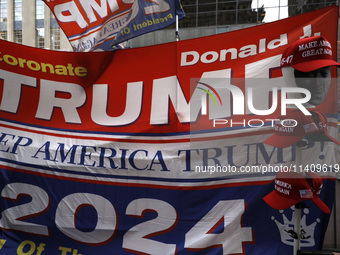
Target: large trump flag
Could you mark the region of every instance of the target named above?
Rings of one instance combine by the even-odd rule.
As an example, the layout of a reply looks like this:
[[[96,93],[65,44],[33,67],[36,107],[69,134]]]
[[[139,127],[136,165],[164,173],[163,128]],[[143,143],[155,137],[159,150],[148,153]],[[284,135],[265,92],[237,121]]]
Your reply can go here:
[[[229,33],[147,47],[106,52],[75,53],[44,50],[1,41],[0,72],[0,254],[80,255],[105,254],[150,254],[154,255],[197,254],[240,254],[255,255],[292,254],[294,242],[292,235],[295,211],[293,207],[282,210],[273,209],[262,199],[274,190],[274,178],[279,171],[308,169],[322,176],[324,182],[319,198],[331,209],[334,197],[334,178],[339,172],[339,150],[335,143],[327,141],[310,141],[302,150],[302,161],[297,165],[296,145],[279,148],[263,143],[274,131],[274,122],[287,105],[284,91],[294,93],[285,82],[280,65],[282,53],[293,42],[302,37],[321,33],[330,43],[336,61],[338,7],[333,6],[324,9],[279,21]],[[310,200],[305,200],[307,207],[302,212],[301,226],[304,232],[301,248],[306,249],[321,249],[329,217]],[[334,136],[337,131],[337,83],[332,79],[326,100],[315,108],[327,116],[328,133]],[[336,68],[332,66],[332,78],[336,77]],[[257,114],[270,108],[269,114]]]

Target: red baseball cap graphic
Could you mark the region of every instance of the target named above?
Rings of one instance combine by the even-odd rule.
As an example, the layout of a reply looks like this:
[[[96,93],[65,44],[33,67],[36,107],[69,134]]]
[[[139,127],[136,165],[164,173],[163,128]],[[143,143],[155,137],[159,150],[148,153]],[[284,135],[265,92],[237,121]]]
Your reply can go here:
[[[327,117],[322,112],[314,110],[315,111],[311,111],[313,120],[316,124],[317,127],[319,131],[309,135],[305,137],[308,139],[314,141],[330,141],[340,145],[340,141],[337,140],[333,137],[328,134],[327,119]]]
[[[276,175],[275,182],[275,190],[270,193],[263,198],[268,205],[275,209],[280,210],[286,209],[304,200],[311,200],[324,212],[329,214],[330,210],[328,207],[319,197],[322,187],[322,179],[317,174],[310,172],[306,173],[306,177],[299,173],[293,172],[280,172]]]
[[[290,45],[286,49],[283,54],[281,60],[281,67],[290,66],[302,72],[309,72],[321,68],[328,66],[340,66],[340,63],[333,60],[333,50],[331,45],[327,39],[321,36],[313,36],[311,37],[303,38],[296,41]],[[336,57],[336,51],[335,54]]]
[[[275,126],[275,133],[263,142],[265,143],[279,148],[285,148],[290,146],[294,144],[302,139],[308,135],[319,131],[311,116],[304,115],[301,111],[297,110],[287,111],[287,115],[278,117],[279,121],[276,121]]]

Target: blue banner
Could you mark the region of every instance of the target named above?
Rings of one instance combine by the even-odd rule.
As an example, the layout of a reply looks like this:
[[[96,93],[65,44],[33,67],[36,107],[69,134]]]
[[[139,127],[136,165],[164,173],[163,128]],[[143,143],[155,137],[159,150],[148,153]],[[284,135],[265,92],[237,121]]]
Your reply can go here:
[[[186,17],[179,0],[155,0],[151,1],[143,0],[101,0],[100,4],[94,0],[83,1],[75,0],[71,1],[65,0],[56,0],[54,1],[44,0],[54,14],[60,26],[67,36],[74,50],[78,52],[97,51],[110,51],[115,49],[124,47],[124,42],[134,37],[156,30],[164,28],[176,22],[176,14],[179,19]]]
[[[58,178],[48,178],[9,171],[2,168],[0,181],[1,193],[0,207],[2,211],[0,226],[4,231],[0,231],[0,254],[46,254],[50,255],[71,254],[191,254],[213,255],[238,254],[253,255],[292,254],[294,241],[291,236],[294,224],[294,207],[279,212],[267,205],[262,198],[274,189],[274,185],[269,181],[247,182],[230,182],[214,187],[197,187],[193,189],[144,187],[136,185],[123,185],[86,183]],[[301,226],[304,234],[301,243],[302,249],[320,249],[323,241],[323,235],[328,223],[328,217],[310,201],[305,201],[309,208],[303,209]],[[334,181],[325,180],[321,198],[331,208],[333,198]]]

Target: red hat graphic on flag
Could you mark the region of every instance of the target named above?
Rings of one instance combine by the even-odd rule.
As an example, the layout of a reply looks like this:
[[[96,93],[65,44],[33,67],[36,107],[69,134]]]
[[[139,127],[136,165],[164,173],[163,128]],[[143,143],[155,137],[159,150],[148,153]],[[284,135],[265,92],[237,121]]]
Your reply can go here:
[[[275,122],[275,133],[263,142],[265,143],[279,148],[285,148],[290,146],[294,144],[302,139],[306,136],[313,133],[319,132],[319,131],[311,116],[304,115],[301,111],[297,110],[293,110],[291,111],[287,111],[287,114],[278,117],[278,121]]]
[[[284,52],[281,59],[281,67],[290,66],[302,72],[308,72],[325,67],[330,66],[340,66],[340,63],[333,60],[333,51],[332,47],[330,43],[327,39],[322,36],[313,36],[300,39],[289,45],[287,49]],[[336,57],[336,49],[334,49],[334,53]]]
[[[317,141],[330,141],[340,145],[340,141],[337,140],[328,134],[327,122],[327,118],[322,112],[314,110],[315,111],[310,111],[312,115],[310,116],[304,115],[301,111],[297,110],[293,110],[291,111],[287,111],[286,115],[279,116],[278,119],[275,123],[275,130],[274,134],[265,140],[264,143],[280,148],[284,148],[288,147],[305,138],[308,140]]]
[[[311,200],[324,212],[329,214],[330,210],[328,207],[319,197],[322,187],[322,178],[316,174],[311,172],[306,173],[307,177],[304,177],[302,174],[294,172],[280,172],[276,175],[275,182],[275,190],[270,193],[263,198],[266,203],[275,209],[280,210],[286,209],[304,200]]]
[[[340,145],[340,141],[336,140],[335,138],[328,134],[327,118],[324,113],[315,110],[311,111],[311,112],[313,120],[317,127],[319,131],[315,133],[308,135],[305,137],[309,140],[316,141],[330,141]]]

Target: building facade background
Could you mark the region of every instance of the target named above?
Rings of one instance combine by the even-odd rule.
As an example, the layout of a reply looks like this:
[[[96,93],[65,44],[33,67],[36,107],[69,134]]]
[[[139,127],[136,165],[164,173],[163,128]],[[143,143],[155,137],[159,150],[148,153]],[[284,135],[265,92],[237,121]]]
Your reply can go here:
[[[182,0],[181,2],[187,17],[179,21],[180,35],[181,39],[187,39],[231,31],[272,21],[304,13],[318,9],[337,3],[339,0]],[[55,50],[73,51],[64,33],[60,28],[53,15],[47,6],[42,0],[0,0],[0,35],[2,39],[30,46]],[[128,47],[141,47],[155,44],[168,42],[176,40],[175,31],[175,24],[165,29],[147,34],[133,39],[129,41]]]
[[[57,50],[64,50],[68,51],[72,49],[69,44],[67,38],[60,28],[56,20],[53,16],[49,9],[42,0],[0,0],[0,35],[2,39],[33,47]]]
[[[297,15],[325,7],[334,4],[338,4],[338,0],[182,0],[181,2],[187,17],[179,21],[179,31],[180,39],[188,39],[236,30]],[[17,43],[39,48],[64,51],[73,51],[65,35],[59,26],[51,12],[42,0],[0,0],[0,38]],[[133,39],[128,42],[127,47],[141,47],[155,44],[164,43],[176,40],[175,25],[165,29],[156,31]],[[324,244],[325,248],[336,248],[340,249],[340,219],[337,215],[340,210],[340,182],[338,179],[336,193],[338,194]],[[339,39],[338,42],[338,56],[340,56],[339,47]]]

